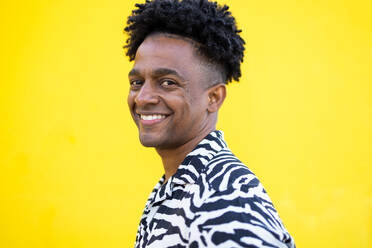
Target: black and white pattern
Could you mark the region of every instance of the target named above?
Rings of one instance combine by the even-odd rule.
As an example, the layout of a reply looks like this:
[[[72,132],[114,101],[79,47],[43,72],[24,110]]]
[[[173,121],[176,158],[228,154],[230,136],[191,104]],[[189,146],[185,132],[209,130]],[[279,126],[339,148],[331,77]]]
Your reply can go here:
[[[148,200],[138,229],[135,248],[198,247],[295,247],[294,241],[285,228],[264,188],[253,173],[233,155],[224,141],[222,131],[213,131],[197,145],[195,149],[187,155],[175,174],[163,185],[164,175],[160,180],[150,195]]]

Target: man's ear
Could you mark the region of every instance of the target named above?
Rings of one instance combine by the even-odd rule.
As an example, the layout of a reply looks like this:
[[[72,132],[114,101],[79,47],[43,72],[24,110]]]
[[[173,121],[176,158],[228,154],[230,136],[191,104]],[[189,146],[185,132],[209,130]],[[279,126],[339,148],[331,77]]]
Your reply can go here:
[[[207,109],[209,113],[213,113],[218,111],[224,101],[224,100],[226,96],[226,86],[224,83],[220,83],[208,89],[208,100],[209,100]]]

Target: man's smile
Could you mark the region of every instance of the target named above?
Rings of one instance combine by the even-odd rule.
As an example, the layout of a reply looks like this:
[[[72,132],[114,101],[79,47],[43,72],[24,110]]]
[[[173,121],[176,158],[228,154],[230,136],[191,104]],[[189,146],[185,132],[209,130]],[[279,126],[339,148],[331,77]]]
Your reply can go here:
[[[169,115],[162,114],[156,113],[152,113],[154,114],[136,114],[139,119],[140,119],[140,123],[143,125],[151,125],[156,124],[162,122],[165,118],[169,116]]]

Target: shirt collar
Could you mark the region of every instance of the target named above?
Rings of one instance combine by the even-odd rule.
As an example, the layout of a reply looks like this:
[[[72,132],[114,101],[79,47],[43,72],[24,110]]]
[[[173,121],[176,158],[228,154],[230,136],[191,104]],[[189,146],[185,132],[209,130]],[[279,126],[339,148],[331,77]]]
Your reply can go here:
[[[210,133],[188,154],[178,168],[175,174],[169,178],[167,182],[158,189],[154,198],[154,203],[162,201],[172,196],[173,186],[178,185],[194,184],[197,180],[202,172],[206,169],[206,166],[211,159],[221,150],[228,147],[225,142],[222,131],[217,130]],[[164,182],[164,175],[159,182],[157,186]]]

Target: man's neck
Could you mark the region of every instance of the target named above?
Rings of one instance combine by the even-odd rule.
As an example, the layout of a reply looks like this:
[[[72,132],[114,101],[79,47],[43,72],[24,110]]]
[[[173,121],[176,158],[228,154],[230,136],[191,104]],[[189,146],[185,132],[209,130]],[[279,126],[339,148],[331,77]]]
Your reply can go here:
[[[175,174],[179,166],[185,158],[200,142],[205,137],[211,132],[216,129],[214,128],[206,130],[207,131],[202,132],[197,136],[192,139],[186,143],[178,147],[170,149],[166,149],[156,148],[156,150],[160,157],[161,157],[165,172],[165,178],[164,185],[170,177]]]

